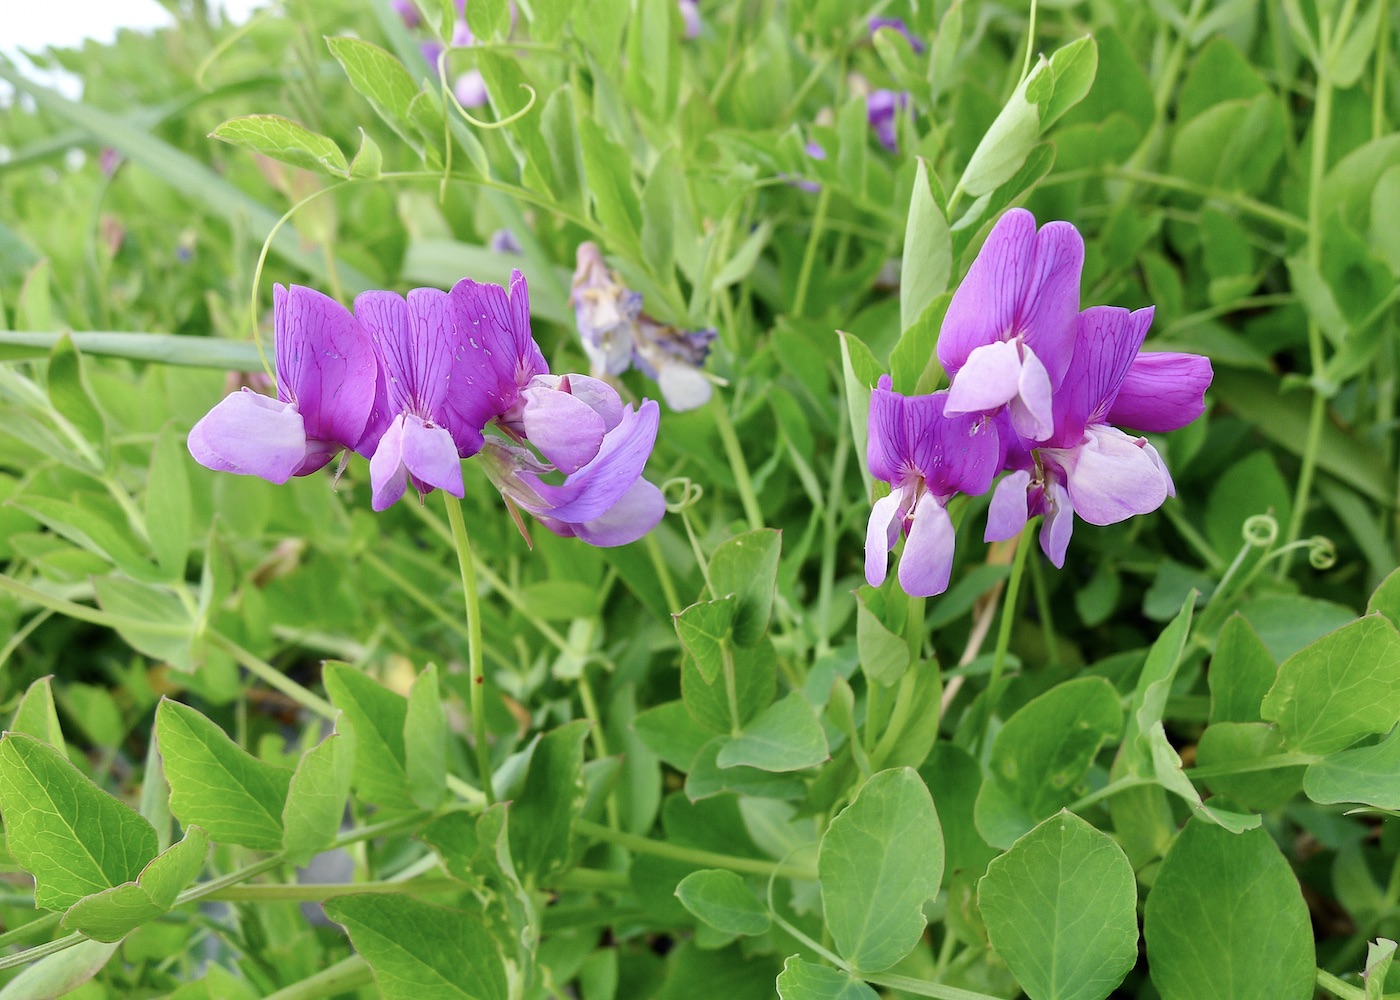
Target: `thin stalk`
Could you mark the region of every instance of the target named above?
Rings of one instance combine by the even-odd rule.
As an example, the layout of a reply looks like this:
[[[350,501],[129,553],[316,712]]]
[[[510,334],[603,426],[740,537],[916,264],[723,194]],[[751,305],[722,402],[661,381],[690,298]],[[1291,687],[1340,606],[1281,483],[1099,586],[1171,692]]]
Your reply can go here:
[[[844,507],[844,478],[850,443],[848,420],[837,420],[837,438],[832,461],[830,488],[823,512],[823,537],[818,598],[818,614],[820,627],[817,653],[820,657],[830,651],[830,618],[835,579],[836,553],[839,537],[839,513]]]
[[[1389,37],[1391,32],[1388,6],[1390,0],[1377,0],[1380,6],[1379,21],[1380,28],[1376,44],[1372,115],[1372,139],[1379,139],[1386,131],[1385,120],[1386,70],[1388,59]]]
[[[995,707],[994,702],[998,686],[1004,671],[1012,627],[1028,552],[1033,546],[1040,519],[1036,517],[1027,522],[1018,540],[1011,572],[1008,580],[1002,605],[994,654],[982,711],[982,728],[990,723]]]
[[[1032,592],[1040,622],[1049,665],[1053,667],[1060,665],[1052,611],[1049,600],[1049,592],[1040,561],[1036,560],[1030,563],[1030,573],[1032,585]]]
[[[0,949],[5,947],[28,940],[33,937],[45,934],[57,927],[62,917],[61,913],[50,913],[12,929],[0,935]]]
[[[1128,776],[1111,782],[1098,790],[1087,794],[1067,807],[1072,812],[1078,812],[1090,806],[1113,796],[1121,792],[1137,787],[1156,783],[1155,778]]]
[[[114,629],[136,626],[148,633],[171,636],[185,636],[189,634],[189,627],[174,623],[140,622],[58,597],[32,587],[5,574],[0,574],[0,591],[5,591],[21,599],[74,619]]]
[[[465,597],[464,601],[469,635],[468,650],[470,685],[470,701],[477,766],[483,795],[488,807],[495,802],[484,705],[484,676],[482,656],[482,634],[479,601],[473,557],[462,514],[460,501],[444,491],[445,504],[458,560]]]
[[[824,231],[830,200],[830,185],[823,183],[819,193],[800,270],[791,310],[792,316],[801,317],[804,313],[812,273],[820,241]]]
[[[1033,57],[1038,7],[1038,0],[1032,0],[1030,7],[1026,47],[1022,69],[1018,83],[1025,80],[1030,71]]]
[[[324,970],[269,995],[265,1000],[317,1000],[342,994],[374,983],[374,973],[365,959],[358,955],[351,955]]]
[[[648,554],[658,578],[666,603],[667,609],[673,614],[677,613],[683,609],[673,580],[668,566],[661,551],[654,532],[649,532],[645,537],[645,545]]]
[[[1333,93],[1331,80],[1324,71],[1319,71],[1315,106],[1309,180],[1307,258],[1314,269],[1320,268],[1322,253],[1322,189],[1326,166]],[[1284,548],[1299,538],[1311,492],[1326,411],[1326,398],[1315,388],[1313,402],[1297,487],[1284,540]],[[1326,360],[1321,325],[1310,317],[1308,324],[1309,352],[1312,374],[1317,377],[1323,372]],[[1280,561],[1276,572],[1279,579],[1287,577],[1292,556],[1288,551]],[[1322,18],[1320,25],[1320,42],[1325,52],[1329,42],[1326,19]]]
[[[463,891],[464,885],[460,881],[443,876],[402,881],[380,880],[353,883],[275,883],[232,886],[207,895],[206,899],[234,902],[290,901],[299,902],[320,902],[342,895],[357,893],[424,895]]]
[[[217,631],[211,630],[205,633],[210,641],[230,654],[234,660],[269,686],[277,690],[316,714],[333,721],[339,711],[329,702],[287,676],[281,671]]]
[[[1211,778],[1272,770],[1289,767],[1310,765],[1323,758],[1317,755],[1302,753],[1281,753],[1258,758],[1240,763],[1188,768],[1183,768],[1183,773],[1192,780],[1203,780]]]
[[[580,818],[574,825],[574,831],[595,840],[614,844],[637,853],[669,858],[706,867],[719,868],[749,874],[811,880],[816,879],[816,872],[807,868],[759,859],[734,856],[688,847],[612,829]]]
[[[1334,975],[1319,968],[1316,972],[1316,981],[1319,987],[1341,1000],[1366,1000],[1367,995],[1365,991],[1346,983]]]
[[[587,676],[587,665],[580,669],[578,680],[578,687],[580,699],[586,717],[590,723],[589,735],[597,759],[604,759],[610,756],[599,709]],[[608,794],[606,805],[609,826],[616,828],[620,827],[620,818],[616,792],[614,787]]]
[[[723,675],[731,723],[731,734],[736,737],[741,733],[741,718],[738,703],[736,669],[732,650],[728,638],[721,640],[720,646]]]
[[[990,995],[891,973],[863,977],[868,982],[898,990],[905,993],[942,1000],[995,1000]]]
[[[749,470],[733,425],[723,400],[717,396],[712,405],[716,428],[728,459],[750,530],[757,530],[764,527],[763,516],[755,494]]]

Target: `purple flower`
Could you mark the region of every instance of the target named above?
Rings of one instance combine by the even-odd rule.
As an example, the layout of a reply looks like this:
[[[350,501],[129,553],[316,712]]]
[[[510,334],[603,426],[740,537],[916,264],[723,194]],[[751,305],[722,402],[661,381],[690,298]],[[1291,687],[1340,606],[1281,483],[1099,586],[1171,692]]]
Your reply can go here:
[[[471,69],[457,77],[453,87],[453,92],[457,102],[465,108],[481,107],[488,103],[489,97],[484,78],[479,70]]]
[[[640,476],[653,447],[659,421],[659,407],[648,399],[636,411],[629,405],[613,413],[596,453],[585,463],[569,472],[561,485],[552,485],[541,478],[553,470],[526,449],[492,438],[481,455],[488,475],[510,504],[527,510],[552,532],[563,537],[577,537],[598,547],[623,545],[642,537],[658,523],[666,510],[661,490]]]
[[[892,391],[890,376],[882,376],[871,397],[867,454],[871,475],[891,485],[891,493],[875,502],[868,523],[865,554],[867,583],[880,587],[887,574],[887,553],[894,547],[902,527],[908,539],[898,569],[900,586],[911,596],[933,596],[947,589],[953,560],[955,532],[945,504],[957,492],[975,495],[986,492],[1003,461],[1003,449],[995,423],[974,415],[947,416],[947,393],[908,397]]]
[[[487,248],[494,253],[503,254],[522,255],[524,251],[522,246],[512,230],[508,228],[501,228],[492,232],[488,239]]]
[[[712,386],[702,369],[717,332],[713,327],[688,331],[659,322],[642,312],[642,295],[624,287],[619,276],[608,268],[598,247],[589,241],[579,245],[571,298],[584,352],[589,358],[595,375],[618,375],[634,365],[657,382],[670,409],[677,411],[691,410],[709,401]]]
[[[1015,433],[1030,441],[1043,441],[1054,432],[1052,397],[1064,379],[1074,352],[1075,324],[1084,251],[1082,237],[1070,223],[1052,221],[1037,231],[1033,215],[1023,209],[1012,209],[999,220],[950,303],[938,340],[937,356],[952,381],[947,408],[948,414],[993,413],[1007,407]]]
[[[889,28],[897,32],[904,37],[911,47],[914,53],[922,55],[925,51],[925,46],[922,40],[913,35],[903,21],[897,18],[877,17],[871,17],[868,23],[870,34],[874,35],[880,28]]]
[[[391,0],[390,6],[399,16],[405,26],[410,29],[418,27],[421,22],[421,15],[413,0]]]
[[[215,470],[258,476],[280,485],[295,475],[307,475],[323,467],[342,449],[360,447],[376,396],[377,360],[370,336],[351,313],[333,300],[307,287],[274,287],[274,313],[277,395],[274,399],[246,389],[227,396],[191,428],[187,443],[192,456],[202,465]]]
[[[571,302],[575,308],[577,325],[584,350],[596,374],[619,375],[630,367],[633,348],[633,327],[641,310],[643,296],[624,287],[616,274],[609,269],[597,245],[587,240],[579,245],[576,256],[576,269],[572,284]]]
[[[867,95],[867,114],[869,125],[875,132],[878,140],[885,149],[892,153],[898,152],[897,115],[908,105],[909,93],[878,88]]]
[[[108,178],[113,177],[123,161],[123,155],[116,149],[109,146],[103,146],[99,154],[99,167],[104,176]]]
[[[699,10],[699,0],[677,0],[678,7],[684,26],[684,32],[683,37],[688,40],[693,40],[700,36],[702,29],[702,23]]]
[[[1138,354],[1153,317],[1152,307],[1134,312],[1106,306],[1087,309],[1077,317],[1073,362],[1054,398],[1054,430],[1036,449],[1013,455],[1009,464],[1015,468],[997,487],[990,506],[986,536],[989,541],[1014,537],[1033,514],[1045,514],[1040,537],[1043,550],[1056,566],[1062,566],[1076,514],[1089,523],[1106,526],[1157,509],[1175,489],[1161,456],[1144,438],[1131,436],[1110,424],[1118,419],[1143,429],[1164,432],[1185,426],[1204,412],[1204,393],[1213,376],[1208,358],[1186,354]]]

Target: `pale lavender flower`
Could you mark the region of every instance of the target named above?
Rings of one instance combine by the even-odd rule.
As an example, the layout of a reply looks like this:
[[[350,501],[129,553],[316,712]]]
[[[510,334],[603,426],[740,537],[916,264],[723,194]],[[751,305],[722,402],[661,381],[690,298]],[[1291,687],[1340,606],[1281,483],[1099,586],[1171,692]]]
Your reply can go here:
[[[872,35],[881,28],[889,28],[897,32],[907,40],[913,51],[917,54],[924,54],[925,46],[922,40],[912,34],[903,21],[899,18],[877,17],[871,17],[868,23],[869,30]]]
[[[897,116],[908,104],[909,95],[905,92],[898,92],[886,89],[877,89],[870,92],[866,97],[868,122],[882,146],[891,153],[898,152]]]
[[[410,29],[417,28],[421,22],[421,15],[416,4],[411,0],[391,0],[390,6],[399,16],[405,26]]]
[[[495,253],[504,254],[521,255],[524,251],[522,246],[512,230],[508,228],[501,228],[492,232],[488,239],[487,248]]]
[[[112,178],[123,161],[123,155],[116,149],[109,146],[103,146],[99,154],[99,167],[104,176],[108,178]]]
[[[1084,247],[1082,237],[1070,223],[1052,222],[1038,230],[1030,212],[1014,208],[999,220],[950,303],[937,341],[938,358],[952,381],[947,408],[949,414],[1008,412],[1015,432],[1029,441],[1043,441],[1053,433],[1052,395],[1064,379],[1073,355]]]
[[[323,467],[342,449],[360,447],[370,420],[376,393],[377,368],[375,351],[368,333],[348,310],[323,294],[302,286],[274,287],[276,399],[245,389],[228,396],[195,424],[188,437],[189,451],[200,464],[215,470],[255,476],[282,484],[295,475],[307,475]]]
[[[1185,426],[1204,412],[1204,393],[1213,377],[1209,360],[1192,354],[1138,354],[1153,317],[1153,308],[1135,311],[1106,306],[1091,308],[1078,315],[1073,361],[1053,400],[1054,432],[1030,451],[1025,446],[1008,463],[1014,470],[997,485],[989,511],[986,538],[990,541],[1015,537],[1031,515],[1044,514],[1040,543],[1053,564],[1062,567],[1075,515],[1092,524],[1106,525],[1155,510],[1176,491],[1164,462],[1148,440],[1124,432],[1111,424],[1120,421],[1142,430],[1164,432]]]
[[[684,39],[691,40],[698,38],[702,30],[702,23],[700,15],[698,0],[677,0],[678,7],[684,26]]]
[[[686,331],[671,325],[659,323],[642,313],[634,328],[636,335],[633,354],[634,364],[657,383],[668,407],[677,412],[698,408],[708,402],[712,394],[712,384],[703,372],[703,366],[718,332],[714,327]]]
[[[995,422],[974,415],[946,416],[947,393],[908,397],[893,391],[891,379],[886,374],[872,393],[869,412],[868,465],[872,476],[891,485],[892,492],[874,503],[868,524],[865,553],[866,580],[872,586],[881,586],[887,574],[888,555],[903,530],[908,539],[898,568],[899,585],[910,596],[934,596],[948,587],[954,553],[955,531],[945,505],[958,492],[975,495],[985,492],[1002,464],[1004,451]]]
[[[465,108],[483,107],[490,100],[484,78],[479,70],[471,69],[459,75],[456,79],[453,86],[453,92],[457,102]]]

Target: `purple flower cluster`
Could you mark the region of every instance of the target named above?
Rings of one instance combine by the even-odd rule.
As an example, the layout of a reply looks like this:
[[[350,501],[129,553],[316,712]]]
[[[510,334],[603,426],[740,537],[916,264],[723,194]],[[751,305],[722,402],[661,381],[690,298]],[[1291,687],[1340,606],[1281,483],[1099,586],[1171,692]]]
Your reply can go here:
[[[191,431],[187,443],[194,458],[210,469],[258,476],[278,484],[319,470],[346,448],[369,458],[373,509],[382,511],[397,501],[411,483],[421,495],[440,488],[459,498],[464,494],[461,460],[481,453],[486,471],[511,506],[526,509],[554,533],[607,547],[637,540],[659,522],[666,505],[658,488],[640,477],[656,438],[660,410],[653,400],[625,406],[611,386],[583,375],[551,375],[530,330],[528,288],[517,270],[508,289],[463,278],[450,292],[421,287],[403,295],[373,290],[356,297],[353,313],[323,294],[304,287],[274,288],[276,399],[245,389],[221,400]]]
[[[985,537],[989,542],[1015,537],[1032,516],[1044,515],[1039,542],[1052,563],[1062,567],[1075,515],[1092,524],[1107,525],[1156,510],[1175,489],[1161,456],[1145,438],[1122,432],[1115,423],[1154,434],[1180,429],[1201,415],[1212,372],[1208,358],[1186,353],[1140,353],[1154,311],[1102,306],[1079,310],[1079,288],[1084,252],[1082,237],[1070,223],[1052,222],[1037,230],[1033,215],[1017,208],[999,220],[950,303],[938,340],[938,358],[952,381],[949,390],[912,398],[893,392],[887,375],[872,393],[867,458],[872,476],[890,484],[893,492],[874,503],[866,536],[866,577],[873,587],[884,583],[888,555],[903,528],[908,540],[899,567],[899,584],[912,596],[932,596],[947,588],[953,559],[955,533],[945,507],[953,494],[984,494],[999,471],[1007,472],[992,495]]]
[[[718,331],[712,328],[686,331],[657,321],[642,311],[642,295],[625,287],[616,273],[609,269],[598,247],[590,241],[579,244],[571,297],[582,345],[596,376],[616,376],[634,366],[656,381],[670,409],[680,411],[698,408],[710,399],[712,387],[702,368]]]
[[[467,108],[483,107],[489,99],[484,79],[479,70],[473,68],[457,75],[453,82],[453,92],[459,104]],[[466,0],[455,0],[457,14],[448,48],[462,48],[475,46],[476,40],[467,23],[465,10]],[[406,27],[413,29],[419,27],[422,22],[421,14],[413,0],[391,0],[391,6],[400,16]],[[419,44],[424,59],[434,74],[438,72],[439,59],[445,47],[439,40],[432,39]]]

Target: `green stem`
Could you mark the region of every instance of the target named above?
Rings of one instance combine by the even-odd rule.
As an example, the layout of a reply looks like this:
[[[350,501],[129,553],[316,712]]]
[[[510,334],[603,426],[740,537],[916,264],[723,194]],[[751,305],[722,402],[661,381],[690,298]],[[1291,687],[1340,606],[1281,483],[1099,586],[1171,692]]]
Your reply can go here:
[[[750,530],[757,530],[764,527],[763,516],[754,491],[748,467],[724,401],[717,395],[711,406],[717,431],[720,437],[732,471]]]
[[[1033,57],[1038,7],[1037,0],[1032,0],[1030,8],[1026,47],[1022,69],[1018,83],[1025,80],[1030,71]]]
[[[403,881],[379,880],[356,883],[275,883],[233,886],[209,894],[204,898],[222,901],[237,902],[285,901],[304,902],[321,902],[338,896],[357,893],[404,894],[419,895],[461,891],[464,887],[460,881],[451,878],[435,877]]]
[[[484,703],[484,677],[482,657],[482,634],[479,601],[473,557],[462,514],[460,501],[444,491],[445,504],[458,561],[465,598],[465,608],[469,635],[468,650],[470,686],[470,701],[477,766],[481,788],[487,807],[495,802]]]
[[[981,726],[977,727],[982,730],[989,724],[994,713],[998,687],[1004,670],[1015,613],[1028,552],[1033,546],[1040,519],[1036,517],[1028,521],[1018,539],[1012,568],[1004,594],[995,648],[981,715]]]
[[[654,532],[649,532],[645,537],[645,545],[662,590],[668,611],[673,614],[677,613],[683,609],[668,566],[661,551]]]
[[[820,189],[800,270],[792,305],[791,314],[796,317],[803,316],[811,277],[820,241],[824,231],[830,199],[830,185],[824,183]]]
[[[753,858],[732,856],[660,841],[610,828],[581,819],[574,822],[574,831],[595,840],[614,844],[637,853],[667,858],[710,868],[719,868],[749,874],[811,880],[816,878],[816,872],[810,869]]]
[[[898,990],[902,992],[942,1000],[996,1000],[990,995],[895,974],[884,973],[879,975],[861,977],[868,982]]]
[[[329,702],[287,676],[281,671],[217,631],[210,630],[206,634],[210,641],[230,654],[234,660],[269,686],[284,694],[314,713],[332,721],[339,711]]]
[[[723,675],[731,723],[731,734],[736,737],[741,733],[741,717],[738,703],[736,670],[732,649],[728,638],[723,638],[720,643],[720,647]]]
[[[353,955],[299,982],[268,995],[267,1000],[318,1000],[343,994],[374,983],[374,974],[368,963],[360,955]]]
[[[1309,765],[1322,759],[1319,755],[1301,753],[1281,753],[1258,758],[1240,763],[1188,768],[1183,768],[1183,773],[1192,780],[1204,780],[1217,777],[1259,772],[1284,768]]]
[[[114,629],[133,628],[152,634],[183,637],[189,635],[190,627],[174,623],[140,622],[125,616],[113,614],[52,595],[32,587],[5,574],[0,574],[0,591],[5,591],[21,599],[74,619]]]
[[[1156,783],[1155,778],[1128,776],[1111,782],[1107,785],[1084,796],[1067,807],[1072,812],[1078,812],[1090,806],[1113,796],[1119,793],[1133,788]]]
[[[1316,981],[1319,987],[1325,990],[1341,1000],[1367,1000],[1365,991],[1346,983],[1332,974],[1317,968],[1316,975]]]
[[[819,657],[830,651],[831,607],[834,590],[837,549],[839,540],[839,512],[844,509],[844,482],[846,465],[850,449],[849,422],[841,418],[837,423],[837,438],[832,461],[830,488],[823,512],[823,542],[818,599],[818,612],[820,628],[817,651]]]
[[[1374,83],[1373,84],[1372,135],[1373,140],[1378,139],[1386,132],[1385,121],[1386,70],[1388,59],[1389,37],[1391,32],[1388,5],[1388,0],[1377,0],[1380,6],[1379,21],[1380,28],[1376,44]]]
[[[50,913],[12,929],[0,935],[0,949],[48,933],[58,925],[62,917],[61,913]]]

